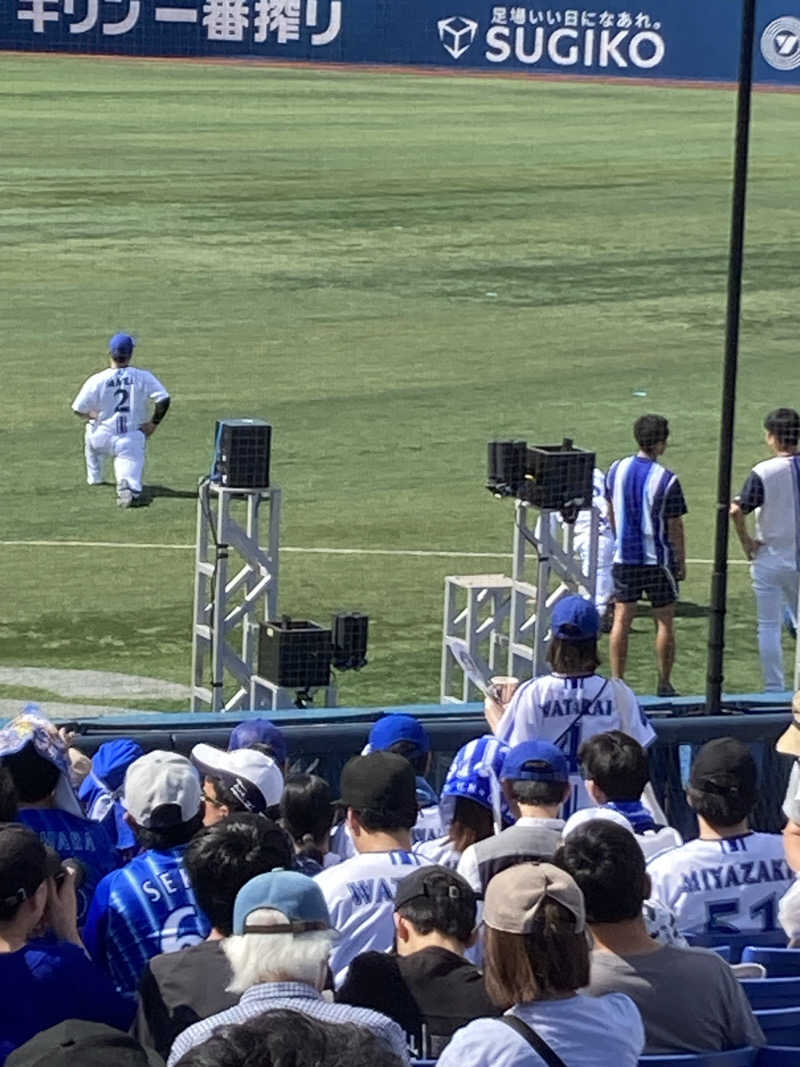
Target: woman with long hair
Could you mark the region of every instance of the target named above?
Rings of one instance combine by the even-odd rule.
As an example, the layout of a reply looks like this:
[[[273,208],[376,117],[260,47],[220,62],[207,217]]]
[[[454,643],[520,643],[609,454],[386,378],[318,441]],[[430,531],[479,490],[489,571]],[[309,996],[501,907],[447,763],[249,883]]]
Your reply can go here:
[[[502,1017],[477,1019],[457,1032],[438,1060],[438,1067],[559,1067],[636,1067],[646,1039],[640,1014],[632,1000],[624,994],[610,993],[593,999],[576,991],[589,983],[590,959],[583,895],[570,874],[550,864],[523,863],[502,871],[488,883],[484,913],[484,974],[487,991],[494,1004],[507,1011]]]

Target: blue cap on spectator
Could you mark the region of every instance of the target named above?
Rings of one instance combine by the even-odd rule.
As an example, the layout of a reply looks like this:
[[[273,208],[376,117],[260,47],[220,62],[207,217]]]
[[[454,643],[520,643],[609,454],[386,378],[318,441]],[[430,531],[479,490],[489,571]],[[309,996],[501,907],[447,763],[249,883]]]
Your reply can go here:
[[[122,358],[126,358],[131,356],[135,345],[135,341],[131,335],[124,333],[118,333],[113,335],[109,342],[109,351],[112,356]]]
[[[330,917],[322,891],[313,879],[298,872],[278,869],[256,876],[246,883],[237,894],[234,905],[233,934],[256,933],[300,933],[331,928]],[[274,909],[286,917],[289,924],[263,925],[248,922],[248,916],[262,909]]]
[[[576,595],[570,595],[559,600],[553,609],[551,630],[553,637],[569,641],[578,641],[589,640],[598,636],[600,628],[600,622],[598,612],[592,601]]]
[[[521,743],[511,748],[505,758],[501,773],[501,780],[556,782],[568,783],[569,779],[568,761],[562,750],[550,742],[533,740]]]
[[[421,754],[429,753],[431,746],[430,735],[419,720],[413,716],[405,714],[388,714],[379,719],[373,726],[369,734],[368,749],[371,752],[388,749],[394,744],[400,741],[406,741],[414,744]]]
[[[283,765],[287,756],[287,748],[286,741],[282,732],[273,722],[265,718],[254,718],[238,724],[231,733],[228,744],[228,751],[251,747],[255,744],[263,744],[268,746],[272,749],[276,762]]]

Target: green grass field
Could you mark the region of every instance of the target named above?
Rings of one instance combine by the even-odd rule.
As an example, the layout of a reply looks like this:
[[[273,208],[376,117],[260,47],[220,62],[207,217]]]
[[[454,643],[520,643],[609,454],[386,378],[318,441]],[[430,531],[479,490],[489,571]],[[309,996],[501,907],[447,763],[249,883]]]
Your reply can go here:
[[[284,546],[507,552],[511,547],[512,505],[495,501],[483,490],[486,440],[510,434],[550,442],[568,433],[605,463],[631,449],[631,421],[645,409],[668,414],[674,431],[668,458],[687,492],[689,556],[702,561],[711,557],[734,105],[728,91],[284,69],[257,66],[5,56],[0,94],[3,122],[0,285],[3,293],[3,541],[111,542],[115,547],[0,545],[3,598],[0,664],[120,670],[189,683],[192,551],[134,545],[188,545],[194,541],[195,501],[187,496],[158,496],[149,508],[119,513],[111,491],[85,488],[80,427],[68,406],[85,376],[102,367],[109,334],[123,327],[139,334],[138,362],[160,376],[174,395],[173,409],[151,445],[147,481],[189,495],[210,462],[215,418],[256,414],[274,423],[273,476],[284,491]],[[797,402],[800,145],[800,95],[759,94],[755,100],[735,481],[764,453],[760,427],[764,411]],[[342,679],[342,703],[404,703],[437,697],[443,575],[503,570],[501,560],[285,553],[280,608],[298,617],[327,618],[332,609],[359,608],[372,616],[370,665]],[[675,682],[684,693],[703,691],[710,566],[697,562],[684,586]],[[731,570],[727,690],[746,691],[761,687],[747,568]],[[654,689],[650,623],[642,621],[632,642],[629,681],[643,693]],[[0,696],[31,695],[12,684]]]

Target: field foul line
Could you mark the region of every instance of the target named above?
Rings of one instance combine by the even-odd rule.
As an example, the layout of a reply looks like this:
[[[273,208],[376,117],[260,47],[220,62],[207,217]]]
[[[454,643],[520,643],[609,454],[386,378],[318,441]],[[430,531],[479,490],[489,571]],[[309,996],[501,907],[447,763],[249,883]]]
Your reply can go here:
[[[486,558],[506,560],[512,558],[510,553],[433,550],[350,548],[282,546],[280,551],[284,553],[418,557],[463,558]],[[100,548],[189,551],[196,547],[191,544],[173,544],[128,542],[121,546],[119,542],[65,540],[0,540],[0,546],[61,547]],[[688,558],[687,563],[691,565],[713,565],[713,559]],[[728,559],[729,566],[748,566],[748,561],[743,559]]]

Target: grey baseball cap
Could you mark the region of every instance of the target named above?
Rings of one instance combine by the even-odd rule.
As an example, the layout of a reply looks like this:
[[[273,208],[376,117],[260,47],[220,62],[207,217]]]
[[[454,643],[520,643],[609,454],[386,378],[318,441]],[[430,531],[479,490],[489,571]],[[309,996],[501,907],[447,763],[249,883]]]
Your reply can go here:
[[[155,750],[134,761],[128,769],[125,778],[123,800],[124,806],[136,823],[147,829],[166,829],[189,821],[198,814],[202,800],[201,782],[197,771],[188,759],[174,752]]]

